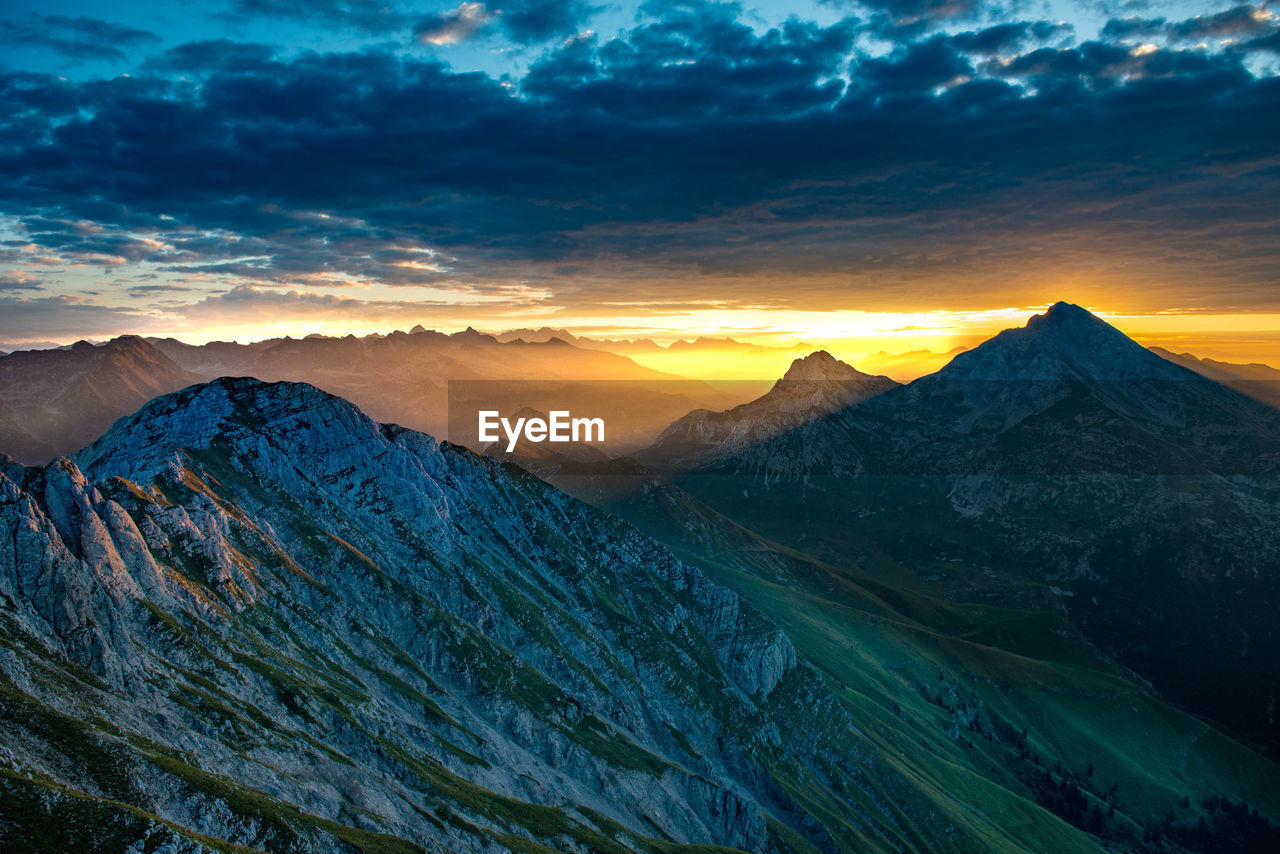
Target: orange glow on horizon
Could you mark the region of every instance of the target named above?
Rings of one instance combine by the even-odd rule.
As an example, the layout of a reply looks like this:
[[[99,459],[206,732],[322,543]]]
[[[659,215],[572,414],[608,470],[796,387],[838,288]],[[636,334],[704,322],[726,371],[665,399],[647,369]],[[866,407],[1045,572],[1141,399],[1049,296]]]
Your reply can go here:
[[[217,340],[249,343],[270,338],[385,334],[419,325],[448,334],[471,326],[492,333],[519,328],[562,328],[578,337],[615,341],[650,339],[663,349],[620,346],[615,351],[656,370],[703,379],[763,379],[780,376],[794,359],[821,348],[863,370],[908,380],[942,367],[959,350],[970,348],[1005,329],[1024,325],[1028,318],[1045,310],[1045,306],[956,311],[820,311],[756,308],[715,308],[620,317],[547,310],[535,312],[472,305],[470,321],[457,312],[424,305],[421,315],[353,317],[344,313],[311,318],[275,319],[258,323],[223,323],[140,331],[144,334],[175,337],[196,344]],[[1087,308],[1140,343],[1225,361],[1280,365],[1280,314],[1210,313],[1120,313],[1084,303]],[[669,346],[700,338],[727,339],[756,346]]]

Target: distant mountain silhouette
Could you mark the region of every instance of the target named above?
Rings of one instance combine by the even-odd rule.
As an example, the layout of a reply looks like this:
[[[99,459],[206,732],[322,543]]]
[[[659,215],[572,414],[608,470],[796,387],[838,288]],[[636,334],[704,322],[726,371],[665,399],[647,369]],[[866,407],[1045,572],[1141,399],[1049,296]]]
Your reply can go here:
[[[622,355],[575,347],[559,340],[533,344],[518,341],[503,343],[471,328],[451,336],[417,327],[414,333],[396,332],[385,336],[280,338],[248,344],[220,342],[194,346],[174,339],[143,339],[128,335],[98,347],[83,341],[68,349],[21,352],[0,358],[0,402],[0,449],[27,463],[43,463],[54,455],[72,453],[106,429],[115,419],[134,412],[147,400],[190,384],[223,376],[249,376],[268,381],[305,381],[352,400],[381,420],[447,436],[449,431],[448,381],[513,381],[514,406],[529,402],[566,381],[594,383],[592,391],[599,399],[625,401],[611,434],[642,447],[669,422],[699,405],[725,405],[742,399],[705,385],[641,366]]]
[[[659,468],[686,468],[757,444],[767,439],[898,386],[896,382],[885,377],[866,375],[822,350],[796,360],[783,377],[762,397],[726,411],[695,410],[671,424],[650,447],[636,454],[636,459]]]
[[[1255,363],[1240,364],[1199,357],[1189,353],[1176,354],[1161,347],[1149,347],[1151,351],[1167,360],[1183,366],[1273,407],[1280,408],[1280,371],[1265,364]]]

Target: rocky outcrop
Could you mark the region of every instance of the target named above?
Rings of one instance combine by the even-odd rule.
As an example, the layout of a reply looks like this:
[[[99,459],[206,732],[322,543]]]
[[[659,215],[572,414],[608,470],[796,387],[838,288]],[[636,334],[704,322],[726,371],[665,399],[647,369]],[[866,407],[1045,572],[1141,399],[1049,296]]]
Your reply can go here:
[[[175,827],[254,847],[326,850],[353,833],[388,833],[435,850],[498,851],[520,836],[566,851],[646,849],[650,837],[760,851],[778,850],[780,826],[826,851],[834,832],[812,804],[873,802],[875,785],[862,765],[841,770],[826,757],[852,737],[847,720],[810,717],[823,683],[799,664],[787,635],[743,602],[629,527],[526,475],[418,433],[374,423],[346,402],[304,385],[221,379],[155,400],[80,453],[39,470],[0,464],[0,516],[9,533],[0,552],[0,593],[4,595],[5,685],[85,735],[84,750],[108,742],[120,761],[89,777],[58,758],[65,749],[29,727],[15,743],[15,763],[35,779],[130,805]],[[779,781],[805,776],[804,798]]]

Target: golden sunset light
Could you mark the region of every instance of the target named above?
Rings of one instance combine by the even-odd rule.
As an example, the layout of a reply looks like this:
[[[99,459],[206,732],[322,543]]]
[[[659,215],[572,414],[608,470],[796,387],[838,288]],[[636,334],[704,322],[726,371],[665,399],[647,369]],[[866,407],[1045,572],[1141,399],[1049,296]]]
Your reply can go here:
[[[1021,325],[1045,306],[1023,306],[974,311],[873,312],[752,309],[710,309],[628,316],[624,324],[613,316],[556,312],[513,312],[499,306],[497,311],[474,304],[425,308],[421,305],[380,304],[305,292],[298,296],[318,307],[297,320],[281,317],[257,322],[241,320],[156,329],[152,334],[198,344],[218,340],[246,343],[280,337],[384,335],[418,326],[450,334],[471,327],[496,335],[513,329],[545,327],[600,341],[650,340],[658,347],[627,349],[628,358],[653,369],[690,378],[763,380],[780,374],[795,357],[820,349],[872,371],[905,381],[938,369],[959,350],[967,349],[1007,328]],[[1109,312],[1100,306],[1087,306],[1140,343],[1227,361],[1280,365],[1280,314],[1159,313],[1147,314]],[[723,339],[755,347],[737,347]]]
[[[232,851],[301,854],[1276,854],[1280,834],[1280,0],[117,0],[5,0],[0,7],[0,853]]]

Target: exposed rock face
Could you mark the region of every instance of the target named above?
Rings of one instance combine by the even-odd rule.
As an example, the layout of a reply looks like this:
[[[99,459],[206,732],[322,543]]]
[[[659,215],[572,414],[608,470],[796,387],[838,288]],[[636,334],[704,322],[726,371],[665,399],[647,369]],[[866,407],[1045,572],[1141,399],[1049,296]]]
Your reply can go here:
[[[108,810],[125,842],[153,833],[188,851],[191,832],[270,850],[321,851],[395,837],[440,851],[501,851],[531,837],[562,851],[648,850],[651,837],[769,852],[805,843],[825,852],[854,827],[891,847],[910,846],[910,807],[885,801],[899,779],[859,738],[846,714],[776,626],[636,531],[527,475],[414,432],[376,424],[347,403],[306,385],[222,379],[155,400],[81,452],[40,469],[0,463],[0,666],[7,764],[0,785],[15,805],[44,786],[40,809],[68,822],[83,809]]]
[[[865,400],[900,385],[888,377],[866,375],[822,350],[795,360],[786,373],[764,396],[726,411],[695,410],[672,423],[655,441],[652,446],[637,454],[636,459],[662,469],[687,469],[744,450],[787,431]]]

